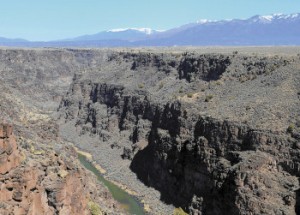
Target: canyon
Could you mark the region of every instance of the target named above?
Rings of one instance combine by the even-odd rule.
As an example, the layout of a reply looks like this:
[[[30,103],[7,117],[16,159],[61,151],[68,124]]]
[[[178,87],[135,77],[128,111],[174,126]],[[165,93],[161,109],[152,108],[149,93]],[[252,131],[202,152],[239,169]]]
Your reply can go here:
[[[5,203],[0,210],[22,214],[31,213],[68,214],[83,214],[91,212],[88,199],[108,214],[124,213],[105,188],[96,182],[94,177],[79,165],[74,146],[93,155],[94,161],[106,170],[105,177],[121,184],[136,193],[136,198],[148,206],[147,214],[172,214],[175,208],[181,208],[189,214],[297,214],[300,210],[299,192],[300,104],[300,56],[298,47],[241,47],[186,48],[91,49],[0,49],[1,118],[5,122],[0,130],[1,156],[0,177],[1,197]],[[16,139],[12,134],[10,124],[14,127]],[[32,177],[29,184],[25,178]],[[12,189],[11,181],[15,181]]]

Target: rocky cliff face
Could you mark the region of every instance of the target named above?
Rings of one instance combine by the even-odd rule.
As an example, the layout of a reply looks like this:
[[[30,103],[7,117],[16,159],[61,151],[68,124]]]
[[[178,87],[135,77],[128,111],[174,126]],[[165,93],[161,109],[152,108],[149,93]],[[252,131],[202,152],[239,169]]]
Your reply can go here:
[[[293,144],[286,146],[285,150],[279,151],[274,145],[288,143],[281,136],[250,129],[245,126],[227,122],[222,122],[209,118],[200,118],[192,124],[180,123],[180,133],[175,135],[176,139],[172,138],[170,132],[161,128],[156,128],[150,131],[149,144],[144,150],[138,152],[134,158],[131,167],[144,182],[160,190],[165,201],[188,207],[190,212],[194,214],[247,214],[251,212],[255,214],[274,214],[282,212],[286,214],[291,214],[295,211],[296,193],[298,186],[297,178],[281,171],[279,166],[284,166],[285,159],[283,154],[289,154]],[[291,203],[285,204],[285,198],[289,198]],[[298,158],[288,160],[292,163],[296,162]]]
[[[13,137],[11,126],[6,125],[0,126],[0,214],[77,214],[89,213],[89,206],[96,204],[109,213],[121,213],[105,189],[95,183],[94,178],[76,163],[76,155],[70,144],[62,139],[61,135],[93,153],[95,158],[102,161],[109,177],[122,183],[142,194],[154,214],[171,214],[170,210],[161,210],[162,204],[154,200],[160,198],[163,202],[182,208],[191,214],[300,214],[299,187],[300,110],[300,59],[298,53],[287,49],[281,54],[282,48],[261,50],[240,48],[238,52],[219,50],[213,51],[190,49],[149,50],[145,49],[127,50],[100,50],[50,49],[20,50],[2,48],[0,52],[0,116],[14,124],[17,140]],[[145,184],[159,191],[160,197],[150,189],[141,186],[136,176]],[[59,102],[60,127],[56,122],[55,111]]]
[[[0,72],[1,70],[0,83],[1,87],[6,86],[11,91],[10,96],[22,96],[21,100],[25,105],[34,106],[30,108],[42,108],[45,110],[52,110],[57,108],[57,103],[59,103],[62,95],[67,91],[72,80],[74,73],[83,73],[89,70],[96,70],[101,64],[105,57],[103,53],[91,50],[58,49],[32,49],[32,50],[8,48],[0,48]]]
[[[162,201],[182,207],[191,214],[295,214],[299,209],[299,148],[300,140],[298,118],[299,120],[299,96],[297,92],[300,88],[299,56],[270,56],[240,55],[236,53],[224,55],[218,54],[199,55],[195,54],[153,54],[147,53],[135,54],[122,52],[111,55],[100,71],[88,73],[82,76],[75,76],[69,91],[60,104],[61,118],[63,122],[72,122],[80,135],[87,134],[99,138],[99,144],[108,144],[124,148],[121,157],[131,159],[131,168],[144,183],[160,191]]]
[[[76,152],[70,147],[65,147],[59,154],[52,150],[47,150],[47,157],[39,153],[31,153],[23,149],[19,149],[12,131],[12,125],[0,125],[0,150],[1,154],[0,171],[0,213],[4,215],[13,214],[67,214],[91,214],[89,204],[99,204],[103,211],[113,211],[115,212],[119,210],[107,191],[102,187],[96,183],[95,179],[78,165],[76,161]]]
[[[12,134],[12,126],[10,125],[4,124],[6,125],[0,125],[0,153],[1,159],[0,174],[4,174],[8,172],[12,169],[16,167],[20,164],[20,153],[14,137]]]
[[[59,135],[59,128],[53,116],[62,96],[68,89],[74,73],[83,73],[87,70],[95,70],[105,58],[104,53],[91,50],[55,49],[35,49],[31,50],[21,49],[12,49],[0,48],[0,119],[9,123],[0,126],[0,214],[90,214],[92,210],[105,214],[122,214],[119,204],[115,202],[107,189],[102,186],[92,174],[84,170],[77,160],[77,154],[70,143],[64,142]],[[11,133],[14,126],[14,134]]]

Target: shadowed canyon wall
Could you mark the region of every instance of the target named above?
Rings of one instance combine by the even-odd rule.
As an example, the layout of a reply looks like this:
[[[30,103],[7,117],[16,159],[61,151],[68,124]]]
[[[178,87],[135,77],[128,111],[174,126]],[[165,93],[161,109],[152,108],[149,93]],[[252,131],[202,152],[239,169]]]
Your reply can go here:
[[[232,54],[228,55],[209,54],[205,55],[189,54],[140,54],[121,53],[113,55],[106,63],[107,67],[97,73],[75,77],[69,91],[60,104],[61,118],[64,122],[73,122],[79,134],[89,134],[99,138],[99,144],[116,144],[124,148],[122,158],[132,160],[131,168],[146,185],[153,187],[161,192],[161,199],[165,202],[183,208],[193,214],[294,214],[298,207],[299,171],[299,128],[290,133],[286,131],[289,122],[294,120],[294,115],[286,112],[286,123],[279,116],[276,120],[285,125],[276,129],[276,123],[268,118],[268,113],[260,106],[262,102],[271,102],[279,110],[284,109],[283,104],[277,101],[271,100],[274,96],[292,98],[293,102],[288,108],[293,108],[294,113],[299,113],[299,98],[293,90],[300,85],[291,79],[299,80],[299,58],[265,57]],[[282,87],[288,83],[292,90],[288,93]],[[298,68],[297,72],[286,74],[292,68]],[[115,76],[120,75],[119,79],[110,79]],[[247,97],[243,95],[245,91],[250,94]]]

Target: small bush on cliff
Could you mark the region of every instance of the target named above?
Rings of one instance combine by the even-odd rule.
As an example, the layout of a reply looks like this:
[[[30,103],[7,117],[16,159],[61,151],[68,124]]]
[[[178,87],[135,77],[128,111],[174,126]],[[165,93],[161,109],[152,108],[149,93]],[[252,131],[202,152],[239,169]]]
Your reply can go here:
[[[162,82],[160,82],[159,87],[159,89],[162,89],[164,87],[164,83]]]
[[[288,134],[289,133],[292,133],[295,127],[294,124],[290,124],[287,129]]]
[[[193,93],[188,93],[187,96],[188,98],[192,98],[193,97]]]
[[[185,211],[181,208],[175,208],[173,214],[174,215],[188,215],[188,213],[184,212]]]
[[[216,84],[217,85],[222,85],[222,82],[221,81],[217,81]]]
[[[90,211],[92,215],[101,215],[103,214],[99,206],[99,205],[94,202],[90,201],[88,204]]]
[[[144,84],[142,83],[140,84],[138,84],[138,86],[140,89],[144,88]]]
[[[179,93],[183,93],[184,91],[183,92],[183,87],[181,86],[179,90]]]
[[[205,102],[209,102],[213,97],[213,95],[207,95],[205,99]]]

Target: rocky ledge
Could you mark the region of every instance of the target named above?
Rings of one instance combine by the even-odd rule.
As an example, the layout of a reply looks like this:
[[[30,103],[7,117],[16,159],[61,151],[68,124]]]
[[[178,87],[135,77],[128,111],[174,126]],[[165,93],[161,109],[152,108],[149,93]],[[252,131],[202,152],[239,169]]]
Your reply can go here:
[[[120,214],[119,206],[115,203],[107,190],[97,183],[95,178],[78,165],[76,151],[71,147],[64,147],[59,154],[53,150],[46,151],[47,156],[41,155],[37,153],[32,154],[24,149],[19,149],[14,136],[12,132],[13,130],[11,125],[0,125],[0,150],[1,154],[0,171],[0,214],[7,215],[12,214],[21,215],[30,214],[34,215],[45,214],[59,214],[63,215],[76,214],[91,214],[92,211],[98,211],[99,214],[105,213]]]
[[[0,125],[0,174],[5,174],[7,173],[14,168],[16,168],[20,163],[21,159],[20,152],[16,143],[15,137],[12,134],[12,126],[7,124],[2,124],[4,125]]]
[[[67,94],[62,100],[59,110],[63,124],[76,127],[76,133],[80,136],[88,135],[94,139],[94,143],[90,148],[100,154],[103,144],[110,145],[113,150],[123,149],[119,156],[130,161],[130,168],[143,183],[158,190],[161,194],[161,201],[182,208],[190,214],[296,214],[299,210],[299,146],[300,142],[299,103],[300,64],[299,56],[272,56],[240,55],[236,52],[229,54],[205,54],[185,53],[179,54],[127,53],[121,52],[112,54],[100,70],[81,75],[76,75]]]

